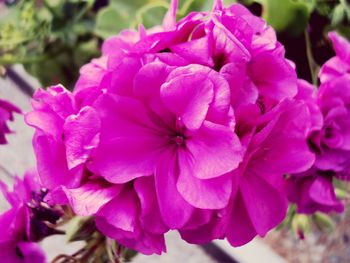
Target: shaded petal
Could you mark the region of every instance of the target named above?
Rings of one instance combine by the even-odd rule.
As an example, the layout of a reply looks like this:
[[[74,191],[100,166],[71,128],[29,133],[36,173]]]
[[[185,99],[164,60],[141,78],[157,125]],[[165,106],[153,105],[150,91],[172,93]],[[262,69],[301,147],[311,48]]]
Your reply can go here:
[[[37,132],[34,136],[33,141],[34,149],[37,160],[37,167],[40,178],[43,185],[48,188],[52,189],[58,186],[65,185],[63,186],[73,187],[77,185],[80,181],[82,175],[82,171],[81,167],[77,167],[73,170],[69,172],[66,160],[65,150],[64,143],[56,141],[50,137]]]
[[[43,263],[47,262],[46,257],[44,252],[37,243],[31,242],[19,242],[17,245],[19,249],[23,255],[24,259],[24,263]]]
[[[150,177],[145,177],[139,178],[135,180],[134,187],[137,193],[140,200],[141,206],[141,215],[140,217],[141,227],[145,229],[149,232],[156,234],[162,234],[168,231],[168,229],[163,222],[161,216],[155,189],[155,182],[153,176],[148,176]]]
[[[285,218],[288,206],[286,197],[278,190],[273,187],[263,179],[264,175],[262,174],[255,174],[249,170],[245,172],[240,181],[241,194],[251,221],[256,231],[260,236],[264,236],[267,232],[280,223]],[[283,175],[278,175],[275,177],[280,177]]]
[[[103,181],[99,180],[94,180],[82,185],[78,188],[70,189],[63,187],[63,190],[68,198],[69,202],[75,213],[79,215],[84,216],[94,215],[101,207],[119,194],[123,188],[123,185],[111,185]]]
[[[160,131],[151,118],[147,109],[143,104],[133,99],[105,94],[101,96],[95,105],[96,110],[100,113],[101,123],[101,127],[100,144],[93,153],[91,162],[88,166],[92,171],[102,176],[107,180],[114,183],[123,183],[138,177],[150,175],[154,173],[155,167],[158,157],[166,142],[166,138],[162,135],[164,131]]]
[[[133,236],[133,232],[137,231],[137,220],[139,208],[139,203],[136,194],[125,187],[124,190],[118,195],[100,209],[97,214],[97,218],[103,217],[106,223],[117,229],[119,229],[126,232],[126,236],[130,231],[129,235]],[[105,233],[107,236],[111,236],[107,230]],[[100,225],[103,229],[99,228],[104,233],[104,227]]]
[[[156,169],[155,176],[156,189],[161,215],[164,222],[169,228],[174,229],[178,229],[182,227],[187,223],[194,211],[194,208],[188,203],[185,200],[178,191],[176,187],[176,182],[178,175],[177,158],[174,152],[170,151],[163,152],[162,159],[160,159]]]
[[[257,233],[252,223],[245,204],[243,199],[240,190],[235,197],[233,204],[231,215],[228,221],[229,222],[227,228],[226,237],[229,242],[232,246],[236,247],[244,245],[253,239],[257,234]]]

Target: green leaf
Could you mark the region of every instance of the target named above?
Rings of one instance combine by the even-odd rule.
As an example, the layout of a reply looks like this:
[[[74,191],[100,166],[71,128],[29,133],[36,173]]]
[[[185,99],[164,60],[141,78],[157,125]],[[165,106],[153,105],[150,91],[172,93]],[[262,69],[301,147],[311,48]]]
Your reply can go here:
[[[273,0],[257,0],[255,1],[263,5],[263,12],[262,16],[273,28],[279,32],[284,32],[292,36],[297,36],[303,33],[307,26],[309,18],[312,5],[304,3],[304,2],[288,0],[279,1]]]
[[[68,226],[66,232],[66,237],[68,242],[78,241],[85,240],[89,240],[92,236],[96,229],[94,221],[94,219],[90,217],[75,216],[69,221]]]
[[[112,35],[114,35],[118,33],[123,29],[128,28],[130,24],[130,14],[124,10],[118,9],[112,5],[111,5],[100,10],[98,13],[96,18],[96,22],[95,33],[99,36],[105,39],[106,38]]]
[[[153,2],[145,5],[138,9],[136,13],[135,22],[133,23],[137,23],[133,26],[136,26],[141,23],[147,28],[163,24],[162,23],[162,21],[169,7],[168,3],[164,1],[156,1],[158,2]]]
[[[335,191],[336,197],[339,199],[350,199],[350,193],[345,190],[344,190],[340,188],[336,188]]]
[[[344,8],[342,4],[338,4],[334,9],[332,14],[331,23],[332,26],[335,26],[341,23],[344,19],[346,15]]]
[[[334,229],[335,227],[335,225],[332,219],[327,215],[323,213],[317,212],[313,215],[313,217],[314,221],[318,227],[322,230],[325,230],[323,229],[330,231]]]

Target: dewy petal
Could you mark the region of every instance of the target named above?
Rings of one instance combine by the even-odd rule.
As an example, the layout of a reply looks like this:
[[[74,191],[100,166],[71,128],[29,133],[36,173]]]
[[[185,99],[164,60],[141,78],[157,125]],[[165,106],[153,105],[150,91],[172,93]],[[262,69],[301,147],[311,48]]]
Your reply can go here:
[[[165,139],[154,124],[152,119],[148,114],[148,110],[145,105],[133,99],[105,94],[96,102],[95,107],[100,114],[101,120],[101,128],[100,143],[92,155],[91,162],[88,166],[94,172],[101,175],[107,180],[114,183],[123,183],[141,176],[147,176],[153,174],[154,172],[158,157],[163,148]]]
[[[208,179],[217,177],[227,173],[237,168],[242,159],[242,150],[240,142],[237,136],[231,128],[205,121],[202,126],[193,136],[186,140],[186,147],[188,150],[188,155],[187,159],[191,167],[190,172],[196,177],[200,179]],[[182,168],[180,165],[180,173]]]
[[[164,152],[161,159],[160,159],[155,173],[155,177],[156,189],[161,215],[164,222],[169,228],[174,229],[178,229],[182,227],[187,223],[194,211],[194,209],[181,195],[178,191],[176,187],[176,180],[178,176],[177,156],[174,151],[169,150]]]
[[[93,180],[95,181],[90,181],[84,184],[78,188],[70,189],[63,186],[63,191],[64,191],[68,199],[71,206],[76,214],[81,216],[85,216],[94,215],[103,205],[107,203],[119,194],[123,188],[123,185],[118,185],[116,184],[112,185],[107,183],[102,180]]]
[[[92,150],[98,145],[99,141],[99,135],[101,123],[98,113],[91,107],[87,106],[80,110],[80,112],[76,115],[72,115],[66,119],[64,126],[64,140],[66,147],[66,152],[68,168],[71,169],[87,161],[89,157]]]
[[[208,111],[209,106],[213,99],[214,94],[213,87],[213,83],[208,78],[206,74],[202,74],[199,72],[195,74],[187,74],[182,76],[180,75],[172,79],[168,82],[162,85],[161,90],[161,99],[168,108],[171,111],[178,117],[180,117],[186,127],[192,130],[198,129],[202,124]]]

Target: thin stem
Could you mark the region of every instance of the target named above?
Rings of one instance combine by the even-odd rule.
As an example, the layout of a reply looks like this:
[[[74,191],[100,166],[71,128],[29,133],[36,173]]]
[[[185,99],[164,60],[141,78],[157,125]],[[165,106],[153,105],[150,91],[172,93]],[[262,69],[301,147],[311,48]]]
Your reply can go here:
[[[306,51],[308,63],[312,81],[312,84],[316,86],[317,88],[318,82],[318,74],[319,68],[315,61],[314,61],[312,53],[311,41],[308,33],[306,29],[304,32],[304,33],[306,45]]]

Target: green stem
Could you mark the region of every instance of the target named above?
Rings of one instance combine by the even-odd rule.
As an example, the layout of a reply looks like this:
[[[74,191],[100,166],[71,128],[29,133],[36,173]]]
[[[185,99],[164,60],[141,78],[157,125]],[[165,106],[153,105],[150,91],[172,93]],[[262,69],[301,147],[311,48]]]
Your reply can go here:
[[[306,45],[306,52],[309,68],[312,80],[312,84],[316,86],[318,85],[318,74],[319,68],[315,61],[314,61],[312,53],[311,41],[308,33],[306,29],[304,32],[304,33]]]

